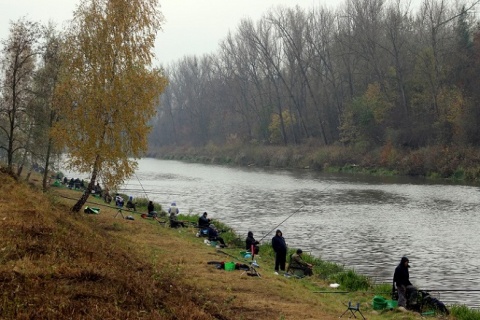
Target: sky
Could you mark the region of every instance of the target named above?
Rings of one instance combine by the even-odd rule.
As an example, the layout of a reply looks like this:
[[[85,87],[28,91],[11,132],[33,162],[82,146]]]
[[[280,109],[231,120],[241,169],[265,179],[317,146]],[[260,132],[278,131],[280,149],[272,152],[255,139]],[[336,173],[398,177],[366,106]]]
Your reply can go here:
[[[199,55],[216,52],[220,41],[226,37],[229,30],[234,33],[242,18],[250,18],[254,21],[259,20],[263,13],[276,6],[281,5],[287,7],[299,6],[307,9],[320,5],[335,9],[344,0],[160,0],[160,9],[165,18],[163,30],[158,33],[155,46],[156,64],[167,65],[180,59],[184,56]],[[66,26],[66,22],[72,18],[72,13],[80,1],[76,0],[0,0],[0,40],[6,39],[9,34],[10,21],[15,21],[24,16],[30,20],[45,23],[53,20],[60,28]]]

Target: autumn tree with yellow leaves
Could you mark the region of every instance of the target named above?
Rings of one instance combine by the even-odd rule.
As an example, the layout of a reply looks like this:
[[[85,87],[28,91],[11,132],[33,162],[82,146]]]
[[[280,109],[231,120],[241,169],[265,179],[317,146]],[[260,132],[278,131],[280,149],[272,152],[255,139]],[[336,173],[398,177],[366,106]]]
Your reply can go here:
[[[150,128],[148,123],[155,113],[155,107],[159,97],[166,85],[166,80],[161,71],[152,67],[153,50],[156,33],[160,28],[163,18],[158,8],[158,0],[83,0],[74,13],[74,17],[67,33],[63,52],[64,66],[56,93],[55,105],[58,109],[60,119],[52,130],[52,136],[59,147],[64,148],[68,156],[68,168],[91,175],[86,191],[72,208],[72,212],[79,212],[100,177],[107,186],[116,186],[133,174],[137,164],[136,159],[140,158],[147,148],[147,138]]]

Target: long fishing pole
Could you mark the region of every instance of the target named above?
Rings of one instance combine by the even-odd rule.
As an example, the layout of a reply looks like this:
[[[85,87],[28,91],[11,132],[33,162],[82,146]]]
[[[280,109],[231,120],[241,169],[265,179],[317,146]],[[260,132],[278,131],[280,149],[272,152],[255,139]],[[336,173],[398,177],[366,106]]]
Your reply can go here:
[[[145,195],[147,199],[148,200],[149,200],[148,196],[144,188],[143,187],[142,182],[141,184],[140,180],[136,174],[135,175]]]
[[[259,240],[259,242],[261,241],[273,231],[279,227],[282,224],[298,212],[305,206],[305,203],[303,203],[302,206],[301,206],[286,218],[267,233]]]
[[[419,291],[434,292],[480,292],[480,289],[436,289],[438,290],[432,289],[419,289]]]
[[[440,289],[436,290],[428,289],[420,289],[417,291],[434,292],[480,292],[480,289]],[[350,293],[353,291],[313,291],[313,293]],[[378,292],[372,291],[360,291],[363,293],[376,293]]]
[[[271,230],[260,239],[259,242],[261,241],[273,231],[277,228],[287,220],[298,212],[305,206],[305,203],[303,202],[302,206],[301,206],[290,215],[274,228]],[[329,188],[332,184],[330,183],[322,190],[320,191],[323,192]]]

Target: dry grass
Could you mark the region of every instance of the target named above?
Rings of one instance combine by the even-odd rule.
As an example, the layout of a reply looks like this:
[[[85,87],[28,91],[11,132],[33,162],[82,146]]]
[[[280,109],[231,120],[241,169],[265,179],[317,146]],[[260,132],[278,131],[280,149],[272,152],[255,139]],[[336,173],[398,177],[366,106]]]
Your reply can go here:
[[[336,319],[345,309],[348,300],[361,301],[364,315],[370,319],[414,319],[414,316],[391,312],[385,315],[378,315],[370,309],[371,296],[350,296],[330,294],[317,294],[312,292],[313,284],[307,280],[295,280],[273,275],[270,261],[258,260],[262,277],[250,277],[239,271],[226,272],[206,263],[210,261],[231,261],[232,259],[203,244],[201,240],[195,237],[192,229],[172,230],[150,220],[145,220],[136,215],[134,222],[114,217],[115,209],[102,207],[100,215],[70,214],[69,207],[74,203],[63,198],[45,195],[26,185],[18,183],[9,177],[2,175],[0,207],[0,284],[3,298],[0,307],[0,319],[228,319]],[[55,193],[78,198],[78,193],[63,189],[54,189]],[[240,249],[229,249],[229,253],[236,255]]]

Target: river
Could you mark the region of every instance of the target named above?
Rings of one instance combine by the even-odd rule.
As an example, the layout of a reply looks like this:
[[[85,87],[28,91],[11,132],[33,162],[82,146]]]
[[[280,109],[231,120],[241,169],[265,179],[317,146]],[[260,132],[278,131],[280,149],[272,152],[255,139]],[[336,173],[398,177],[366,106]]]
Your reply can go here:
[[[245,168],[187,163],[147,158],[139,160],[139,167],[134,177],[123,185],[124,193],[148,198],[162,204],[165,209],[175,200],[182,213],[199,214],[207,210],[209,217],[220,220],[234,228],[240,235],[246,235],[250,229],[258,240],[288,217],[293,215],[279,226],[290,248],[300,248],[322,259],[338,263],[373,278],[377,282],[391,282],[392,275],[402,256],[408,256],[411,265],[410,274],[412,283],[420,288],[442,290],[480,290],[480,220],[478,215],[479,191],[477,186],[428,181],[423,179],[344,174],[331,174],[306,170],[278,170],[249,167]],[[447,304],[464,304],[473,308],[480,308],[480,292],[441,292],[434,295]],[[263,241],[270,241],[273,231]]]

